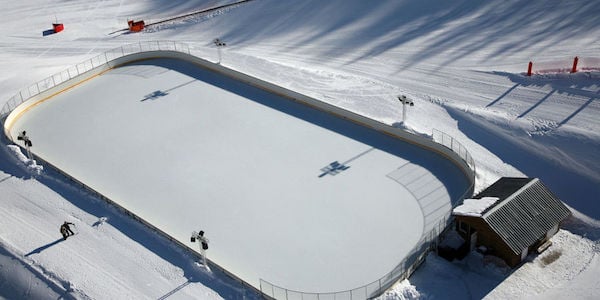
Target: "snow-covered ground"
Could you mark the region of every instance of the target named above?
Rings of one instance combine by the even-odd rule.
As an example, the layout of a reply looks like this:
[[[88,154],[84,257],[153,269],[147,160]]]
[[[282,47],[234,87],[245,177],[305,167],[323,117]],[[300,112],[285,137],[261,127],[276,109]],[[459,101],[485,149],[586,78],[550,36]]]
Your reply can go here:
[[[4,1],[0,61],[0,104],[28,85],[105,51],[138,40],[175,40],[190,44],[197,55],[216,61],[218,51],[210,44],[217,36],[227,43],[221,62],[227,66],[389,124],[400,122],[401,108],[395,97],[402,92],[417,102],[408,115],[408,129],[429,135],[434,127],[455,137],[470,150],[478,166],[477,190],[481,190],[501,176],[528,176],[538,177],[573,210],[574,215],[554,239],[552,248],[509,273],[474,253],[462,262],[448,263],[432,255],[410,279],[399,284],[386,298],[558,298],[569,296],[592,299],[600,294],[598,250],[600,235],[600,132],[600,81],[598,73],[523,75],[529,62],[552,69],[559,63],[568,69],[574,56],[593,65],[599,57],[600,5],[595,1],[465,1],[455,2],[438,0],[422,1],[292,1],[258,0],[211,15],[168,24],[137,34],[108,34],[124,27],[128,18],[155,20],[230,1],[90,1]],[[3,272],[1,291],[6,298],[27,298],[68,293],[76,298],[240,298],[257,296],[221,276],[205,274],[193,265],[193,258],[92,197],[45,169],[40,176],[32,177],[9,150],[4,150],[0,162],[0,185],[3,217],[0,238],[3,250],[3,270],[30,270],[24,276],[10,276],[17,271]],[[80,219],[80,235],[57,244],[57,225],[72,217]],[[66,25],[64,32],[43,37],[42,32],[50,28],[55,17]],[[84,291],[72,283],[79,280],[99,283]],[[49,257],[42,261],[35,256]]]

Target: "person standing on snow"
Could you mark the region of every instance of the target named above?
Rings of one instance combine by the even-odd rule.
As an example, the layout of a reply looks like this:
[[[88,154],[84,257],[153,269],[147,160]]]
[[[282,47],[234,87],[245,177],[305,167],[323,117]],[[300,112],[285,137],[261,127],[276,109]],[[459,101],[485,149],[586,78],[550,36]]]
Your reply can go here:
[[[69,225],[74,225],[73,223],[67,222],[66,221],[61,225],[60,230],[60,231],[63,237],[63,240],[66,240],[68,236],[74,235],[74,232],[71,230]]]

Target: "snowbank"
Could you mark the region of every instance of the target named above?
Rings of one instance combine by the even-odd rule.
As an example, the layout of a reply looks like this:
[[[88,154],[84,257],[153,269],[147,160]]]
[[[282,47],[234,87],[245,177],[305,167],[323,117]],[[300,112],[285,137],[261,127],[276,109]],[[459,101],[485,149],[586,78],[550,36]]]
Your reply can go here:
[[[40,175],[43,170],[43,166],[37,164],[36,160],[30,159],[22,153],[21,148],[15,145],[7,145],[9,151],[13,153],[18,160],[22,163],[27,166],[28,169],[37,174]]]

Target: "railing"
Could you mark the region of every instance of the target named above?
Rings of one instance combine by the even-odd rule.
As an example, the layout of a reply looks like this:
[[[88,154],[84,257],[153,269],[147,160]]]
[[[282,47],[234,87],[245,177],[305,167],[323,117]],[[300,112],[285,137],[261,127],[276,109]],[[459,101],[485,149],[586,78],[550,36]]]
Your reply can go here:
[[[114,60],[127,55],[135,53],[151,51],[175,51],[190,54],[189,45],[170,41],[156,41],[154,42],[140,42],[135,44],[131,44],[110,50],[99,55],[39,81],[21,90],[15,95],[9,99],[0,111],[0,119],[4,118],[18,106],[29,99],[42,93],[52,88],[100,67],[104,66]]]
[[[449,222],[450,210],[445,215],[432,229],[423,236],[407,256],[390,272],[376,281],[358,288],[345,291],[326,293],[308,293],[289,290],[272,284],[260,278],[260,290],[266,296],[281,299],[362,299],[377,297],[399,280],[409,277],[424,260],[428,252],[436,247],[438,236],[446,229]],[[7,116],[18,106],[24,102],[42,93],[87,73],[102,67],[106,67],[112,62],[120,58],[131,54],[152,51],[173,51],[191,54],[188,45],[174,42],[155,41],[157,42],[142,42],[127,45],[107,51],[99,55],[35,83],[24,89],[8,100],[0,112],[0,120]],[[465,147],[452,137],[434,128],[432,136],[433,141],[446,147],[459,155],[472,171],[470,175],[472,184],[459,199],[452,201],[453,207],[462,203],[462,201],[473,188],[475,180],[475,162]],[[238,278],[223,269],[222,271],[234,278]],[[154,228],[151,224],[145,222],[149,227]],[[113,201],[108,201],[118,206]]]
[[[459,155],[472,171],[473,177],[476,172],[476,166],[474,160],[470,154],[464,146],[453,137],[443,132],[433,128],[432,135],[432,139],[436,142],[450,149],[454,152]],[[474,183],[474,177],[473,180]]]
[[[260,279],[260,288],[263,293],[268,296],[276,299],[297,300],[315,299],[319,300],[328,299],[347,299],[351,300],[362,299],[371,299],[379,296],[398,281],[409,277],[424,260],[426,256],[429,252],[437,247],[439,235],[445,231],[450,223],[451,212],[453,208],[461,204],[464,199],[472,193],[475,181],[475,174],[476,168],[475,163],[471,155],[463,145],[451,136],[441,131],[433,129],[432,140],[450,149],[461,157],[471,170],[471,186],[458,198],[453,201],[451,209],[445,213],[445,217],[439,220],[435,226],[420,239],[416,245],[398,265],[390,272],[379,279],[367,285],[350,290],[345,291],[322,293],[309,293],[298,291],[289,290],[275,285],[264,280]]]
[[[447,228],[448,219],[444,218],[438,222],[437,226],[431,230],[421,238],[417,244],[397,266],[393,270],[374,282],[351,290],[326,293],[309,293],[289,290],[272,284],[264,280],[260,279],[260,290],[266,295],[275,299],[298,300],[316,299],[320,300],[327,299],[333,299],[337,300],[344,299],[352,300],[363,299],[370,299],[379,296],[399,280],[402,280],[409,277],[425,259],[426,256],[429,252],[437,247],[437,237]]]

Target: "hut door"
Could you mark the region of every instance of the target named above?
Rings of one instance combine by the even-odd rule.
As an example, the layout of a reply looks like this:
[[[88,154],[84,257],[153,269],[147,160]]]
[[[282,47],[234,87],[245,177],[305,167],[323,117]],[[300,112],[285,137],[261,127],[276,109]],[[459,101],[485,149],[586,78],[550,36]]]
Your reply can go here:
[[[472,251],[476,248],[477,240],[477,231],[475,231],[471,234],[470,239],[470,251]]]

